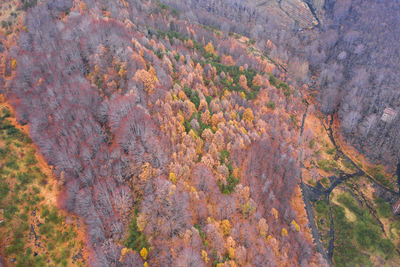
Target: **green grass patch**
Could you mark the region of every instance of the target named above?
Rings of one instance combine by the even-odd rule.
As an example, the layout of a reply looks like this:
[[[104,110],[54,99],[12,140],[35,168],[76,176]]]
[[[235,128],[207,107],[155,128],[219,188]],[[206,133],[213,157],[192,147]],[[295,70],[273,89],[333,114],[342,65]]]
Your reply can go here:
[[[376,196],[377,197],[374,197],[375,204],[377,205],[377,211],[379,216],[384,218],[388,218],[392,216],[392,213],[390,205],[381,198]]]
[[[387,180],[383,171],[383,167],[381,166],[378,166],[368,169],[368,173],[372,176],[379,182],[383,185],[389,187],[391,187],[391,185],[389,181]]]
[[[326,172],[330,172],[334,170],[334,169],[338,167],[337,163],[336,162],[324,159],[325,160],[322,160],[318,161],[318,167]]]
[[[148,242],[144,233],[140,232],[137,223],[138,209],[135,209],[131,222],[129,225],[128,230],[128,236],[124,243],[127,248],[130,248],[137,251],[138,253],[143,248],[149,249],[150,245]]]

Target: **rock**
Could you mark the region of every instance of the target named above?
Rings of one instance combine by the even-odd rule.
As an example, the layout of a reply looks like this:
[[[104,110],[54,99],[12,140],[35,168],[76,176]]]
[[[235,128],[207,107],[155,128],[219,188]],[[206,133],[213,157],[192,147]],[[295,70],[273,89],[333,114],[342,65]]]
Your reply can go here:
[[[310,9],[307,5],[307,4],[300,0],[282,0],[281,3],[281,8],[289,17],[298,22],[298,26],[303,29],[308,28],[312,28],[317,25],[318,25],[318,22],[314,17]]]

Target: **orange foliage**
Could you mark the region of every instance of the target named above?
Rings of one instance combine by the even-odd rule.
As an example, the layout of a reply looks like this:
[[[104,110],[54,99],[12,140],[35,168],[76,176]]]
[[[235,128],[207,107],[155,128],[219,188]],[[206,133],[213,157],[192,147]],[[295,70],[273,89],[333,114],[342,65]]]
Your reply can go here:
[[[194,45],[192,40],[189,39],[186,43],[186,46],[191,49],[193,49]]]
[[[228,221],[230,220],[226,220],[226,219],[221,222],[221,227],[222,233],[226,236],[230,234],[231,226],[230,222]]]
[[[228,65],[232,65],[232,67],[235,63],[232,57],[233,56],[227,55],[223,55],[221,59],[222,64]]]
[[[151,94],[155,86],[155,79],[154,74],[151,73],[145,70],[141,69],[136,72],[134,78],[135,81],[139,81],[142,82],[145,88],[145,91],[149,94]]]
[[[247,79],[245,75],[241,75],[239,78],[239,85],[243,88],[247,90],[248,89],[247,84]]]
[[[252,122],[254,120],[254,116],[251,108],[247,108],[247,110],[246,108],[243,115],[243,119],[247,121]]]
[[[258,226],[260,234],[262,237],[266,238],[268,231],[269,227],[267,223],[265,218],[261,218],[259,221]]]
[[[262,86],[264,81],[263,82],[263,77],[261,75],[257,74],[254,78],[252,84],[255,86]]]

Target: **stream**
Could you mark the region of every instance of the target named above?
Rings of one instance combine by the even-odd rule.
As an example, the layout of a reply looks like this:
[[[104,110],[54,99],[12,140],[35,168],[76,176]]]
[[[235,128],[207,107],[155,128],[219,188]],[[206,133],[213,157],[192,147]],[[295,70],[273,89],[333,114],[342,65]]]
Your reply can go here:
[[[302,194],[306,212],[309,223],[314,241],[315,242],[317,251],[322,255],[330,266],[332,266],[332,262],[330,257],[327,254],[320,240],[320,234],[316,225],[314,211],[311,202],[310,195],[315,193],[312,192],[313,187],[309,186],[303,182],[302,169],[304,168],[303,161],[303,148],[301,148],[300,153],[300,187],[302,191]],[[303,115],[302,122],[300,130],[300,137],[302,138],[303,136],[305,120],[306,120],[309,104],[306,100],[306,109]]]
[[[350,162],[356,168],[359,173],[360,176],[364,176],[369,180],[377,187],[385,193],[385,194],[390,196],[391,198],[396,199],[399,194],[399,192],[397,192],[391,189],[384,186],[378,182],[371,176],[363,170],[349,157],[345,154],[337,144],[335,139],[334,136],[332,128],[334,118],[333,114],[332,116],[331,114],[328,129],[324,124],[324,128],[328,131],[328,135],[338,154],[342,156],[342,157]],[[399,173],[400,171],[400,163],[399,163],[397,172]],[[398,180],[399,184],[400,186],[400,180]]]
[[[397,192],[380,184],[376,180],[363,170],[351,159],[345,154],[337,144],[332,130],[333,120],[333,115],[331,115],[328,127],[324,126],[327,133],[338,154],[350,162],[355,167],[356,171],[353,173],[340,172],[339,177],[335,176],[336,175],[329,177],[330,183],[330,187],[326,189],[318,182],[316,186],[313,186],[303,183],[302,170],[304,168],[303,159],[303,148],[300,152],[300,185],[307,215],[312,234],[317,250],[327,261],[330,266],[332,266],[332,261],[334,250],[334,241],[335,236],[334,223],[330,201],[330,194],[335,188],[344,182],[358,176],[363,176],[373,183],[373,185],[383,192],[383,193],[391,198],[396,199],[400,193],[400,162],[398,163],[397,170],[399,192]],[[326,252],[321,242],[321,235],[316,225],[313,207],[312,206],[311,201],[319,200],[322,197],[327,200],[329,208],[329,212],[330,228],[329,233],[330,239],[327,251]],[[353,186],[353,190],[357,191],[357,193],[361,195],[365,203],[373,216],[378,222],[384,233],[385,231],[381,222],[360,191]],[[303,138],[304,126],[308,110],[309,103],[306,100],[306,110],[304,114],[300,130],[300,137]]]

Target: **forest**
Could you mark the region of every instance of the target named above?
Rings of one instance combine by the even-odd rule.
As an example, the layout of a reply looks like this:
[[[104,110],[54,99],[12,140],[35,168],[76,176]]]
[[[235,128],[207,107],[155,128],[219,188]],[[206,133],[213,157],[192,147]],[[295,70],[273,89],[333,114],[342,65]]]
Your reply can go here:
[[[397,25],[399,4],[388,1],[340,0],[314,1],[245,1],[61,0],[8,0],[0,5],[0,89],[2,110],[0,115],[0,238],[0,266],[247,266],[346,266],[346,263],[396,266],[400,261],[400,222],[395,208],[399,200],[396,170],[400,157],[399,126],[397,113],[400,103],[396,71],[398,67]],[[29,238],[33,234],[45,247]]]

